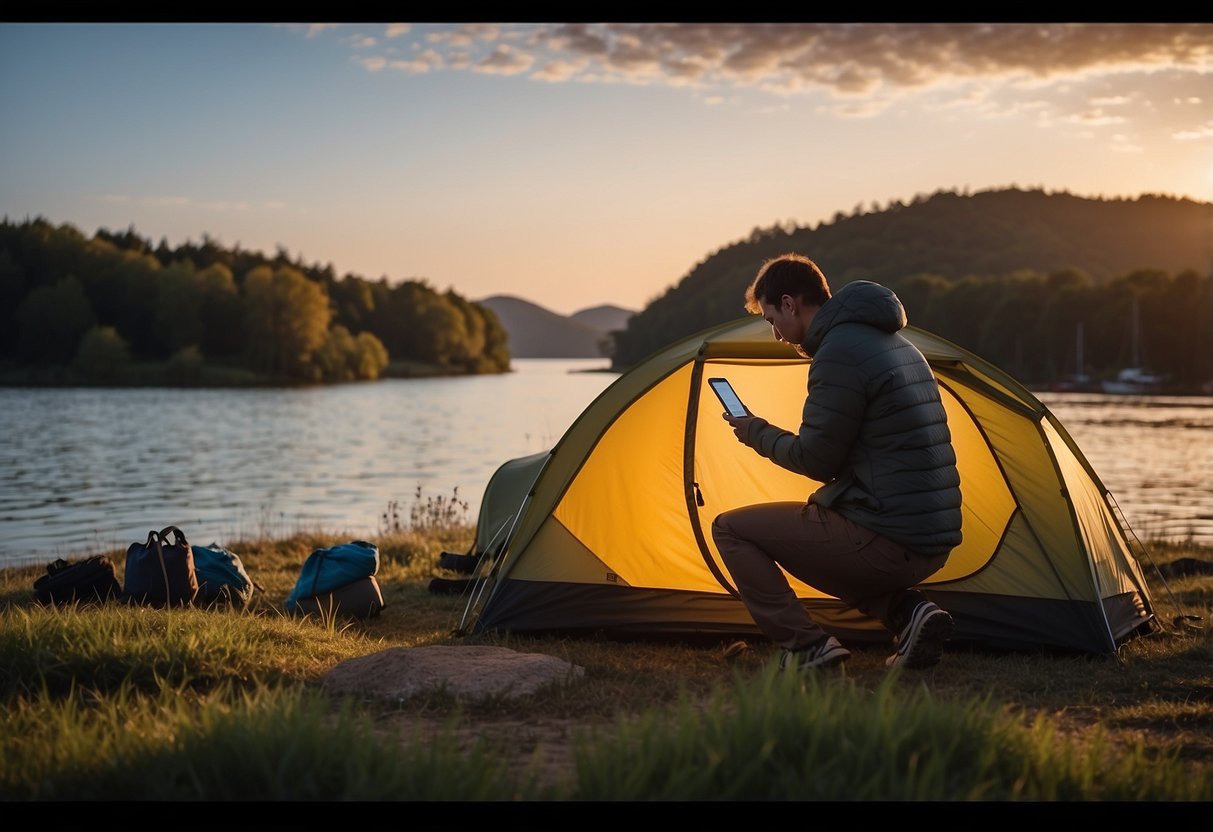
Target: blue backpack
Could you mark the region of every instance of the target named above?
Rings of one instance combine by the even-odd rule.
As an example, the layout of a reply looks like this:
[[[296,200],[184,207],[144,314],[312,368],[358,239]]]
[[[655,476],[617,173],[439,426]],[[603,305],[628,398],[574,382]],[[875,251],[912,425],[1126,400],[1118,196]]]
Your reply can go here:
[[[198,593],[194,603],[206,606],[229,606],[234,609],[245,610],[251,601],[255,584],[249,576],[239,556],[213,542],[209,547],[191,546],[198,583]]]
[[[301,601],[330,593],[361,579],[372,577],[379,571],[379,551],[376,545],[361,540],[313,551],[302,566],[301,573],[295,587],[286,599],[285,606],[289,613],[299,612],[298,606]]]

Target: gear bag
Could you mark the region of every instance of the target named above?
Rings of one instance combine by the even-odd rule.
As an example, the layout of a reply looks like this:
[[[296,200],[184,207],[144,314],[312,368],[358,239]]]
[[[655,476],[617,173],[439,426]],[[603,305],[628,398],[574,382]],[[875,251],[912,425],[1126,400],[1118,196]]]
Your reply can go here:
[[[239,556],[213,542],[208,546],[191,546],[199,587],[195,603],[204,606],[228,607],[240,611],[246,609],[252,600],[254,588],[261,589],[249,576]]]
[[[368,618],[378,614],[385,606],[379,586],[375,578],[379,565],[379,550],[374,544],[359,540],[313,551],[302,566],[300,577],[285,602],[287,613],[304,614],[322,612],[337,613],[358,618]]]
[[[44,605],[58,604],[63,605],[79,601],[81,604],[102,603],[121,596],[122,588],[117,577],[115,563],[106,555],[97,555],[76,561],[58,559],[47,566],[47,573],[34,581],[33,589],[37,600]]]
[[[192,549],[183,532],[175,526],[168,526],[159,532],[149,531],[146,543],[134,543],[128,548],[124,573],[125,580],[123,594],[127,602],[157,607],[191,605],[197,595],[199,586]]]

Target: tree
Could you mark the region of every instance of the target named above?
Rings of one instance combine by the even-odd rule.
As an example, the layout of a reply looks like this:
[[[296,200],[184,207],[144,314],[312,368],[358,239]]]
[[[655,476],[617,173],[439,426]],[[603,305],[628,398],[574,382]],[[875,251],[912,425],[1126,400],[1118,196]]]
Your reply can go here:
[[[376,380],[389,363],[389,354],[380,340],[370,332],[361,332],[355,338],[355,351],[353,357],[353,365],[356,378]]]
[[[95,323],[95,316],[79,280],[69,274],[51,286],[40,286],[28,294],[17,310],[18,332],[18,351],[20,359],[33,363],[66,365],[75,355],[82,336]]]
[[[490,309],[484,306],[476,305],[478,312],[484,319],[484,329],[485,335],[483,357],[478,370],[482,372],[504,372],[510,369],[510,355],[508,347],[508,336],[497,315]],[[611,348],[613,349],[615,341],[611,338]]]
[[[0,357],[10,357],[15,355],[17,343],[17,324],[16,311],[26,292],[26,279],[24,270],[20,263],[14,261],[8,250],[0,250]]]
[[[938,292],[946,292],[951,283],[944,278],[934,274],[920,273],[899,282],[896,288],[896,292],[904,307],[910,324],[928,329],[932,328],[929,324],[928,313],[933,295]]]
[[[370,327],[375,305],[373,287],[366,282],[348,274],[343,279],[333,282],[329,291],[334,310],[335,321],[344,325],[353,332],[360,332]]]
[[[72,368],[78,377],[87,382],[100,383],[112,383],[118,381],[130,362],[130,351],[127,343],[113,326],[94,326],[87,331],[81,339],[76,355],[72,363]]]
[[[221,358],[235,356],[243,350],[246,338],[246,319],[242,313],[242,301],[231,270],[223,263],[215,263],[194,273],[195,296],[199,305],[198,314],[201,326],[201,338],[199,345],[204,355],[210,358]]]
[[[1042,381],[1054,381],[1061,377],[1091,375],[1090,369],[1096,356],[1097,331],[1095,324],[1102,294],[1088,275],[1070,269],[1048,275],[1044,310],[1041,315],[1040,329],[1042,336],[1040,351],[1047,355]]]
[[[102,228],[96,232],[95,238],[112,242],[118,249],[135,251],[139,253],[147,253],[152,251],[150,240],[145,240],[138,235],[133,224],[122,234],[110,232],[106,229]]]
[[[1152,348],[1151,358],[1160,367],[1168,368],[1181,383],[1194,386],[1213,379],[1213,277],[1202,278],[1193,270],[1187,270],[1175,276],[1143,312],[1143,328],[1148,327],[1151,316],[1160,321],[1170,321],[1170,325],[1158,326]]]
[[[174,384],[192,385],[197,383],[202,376],[204,361],[202,354],[197,345],[191,344],[175,352],[170,357],[166,366],[166,376]]]
[[[1043,340],[1037,335],[1044,303],[1044,279],[1036,273],[1022,273],[997,281],[1000,294],[989,307],[979,330],[979,337],[975,351],[983,355],[997,357],[998,363],[1018,377],[1028,379],[1039,379],[1044,375],[1048,357],[1047,351],[1033,348]]]
[[[331,316],[328,297],[320,285],[308,279],[292,266],[282,266],[274,270],[267,266],[259,266],[246,275],[243,285],[248,354],[252,370],[291,378],[312,380],[313,374],[312,355],[325,341]]]
[[[367,331],[354,337],[345,326],[338,324],[331,328],[324,342],[315,354],[315,362],[321,380],[335,382],[351,381],[365,379],[370,380],[377,379],[388,363],[388,353],[379,340]]]
[[[167,358],[171,350],[163,341],[161,329],[156,324],[157,300],[161,285],[160,279],[162,268],[159,261],[152,255],[129,250],[95,257],[95,263],[86,282],[88,293],[100,322],[114,326],[128,342],[134,358],[151,360]]]
[[[417,315],[414,343],[423,359],[443,367],[462,367],[467,357],[468,334],[466,320],[460,310],[444,296],[429,291],[419,295],[415,310]]]
[[[173,263],[163,268],[158,277],[158,289],[156,293],[154,318],[160,341],[166,352],[171,354],[187,346],[200,344],[203,332],[200,304],[195,281],[195,268],[191,261]]]

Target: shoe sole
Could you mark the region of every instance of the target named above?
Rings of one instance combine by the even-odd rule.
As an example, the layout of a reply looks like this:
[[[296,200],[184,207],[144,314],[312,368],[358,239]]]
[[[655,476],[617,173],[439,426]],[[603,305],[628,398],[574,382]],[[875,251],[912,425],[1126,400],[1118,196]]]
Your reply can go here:
[[[799,671],[805,671],[822,668],[828,668],[838,666],[847,660],[850,656],[849,652],[844,649],[834,651],[829,655],[811,664],[804,664],[799,667]]]
[[[789,667],[781,664],[780,671],[789,672],[805,672],[821,668],[830,668],[841,664],[847,660],[851,654],[847,649],[840,646],[832,649],[823,657],[804,663]]]
[[[889,663],[889,667],[925,668],[935,666],[941,660],[944,643],[950,638],[953,628],[953,620],[947,612],[938,608],[929,613],[920,624],[915,637],[909,640],[904,652],[898,651]]]

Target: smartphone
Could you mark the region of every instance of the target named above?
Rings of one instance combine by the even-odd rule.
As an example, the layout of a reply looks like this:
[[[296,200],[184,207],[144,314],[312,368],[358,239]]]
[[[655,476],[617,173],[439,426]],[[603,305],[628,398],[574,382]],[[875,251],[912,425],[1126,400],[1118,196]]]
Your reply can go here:
[[[709,384],[729,414],[734,417],[751,415],[727,379],[718,377],[708,379]]]

